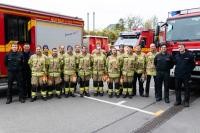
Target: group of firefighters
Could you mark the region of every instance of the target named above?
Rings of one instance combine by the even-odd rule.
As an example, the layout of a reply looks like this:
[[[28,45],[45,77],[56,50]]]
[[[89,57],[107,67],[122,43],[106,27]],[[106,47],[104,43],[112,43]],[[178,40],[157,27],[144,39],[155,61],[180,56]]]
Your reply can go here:
[[[114,96],[118,98],[121,96],[124,98],[128,97],[131,98],[136,95],[137,81],[139,82],[139,95],[143,97],[149,97],[149,91],[151,78],[154,77],[155,93],[156,102],[162,100],[162,84],[164,81],[164,99],[166,103],[169,103],[169,80],[170,70],[175,64],[176,66],[175,72],[176,82],[176,101],[175,105],[179,105],[182,103],[181,94],[181,85],[184,84],[185,88],[185,94],[184,105],[189,107],[189,89],[188,82],[192,71],[194,67],[194,58],[192,54],[186,50],[184,44],[180,44],[179,49],[180,53],[173,58],[172,55],[168,54],[166,50],[166,45],[161,45],[159,53],[154,43],[150,44],[150,52],[146,54],[141,51],[141,45],[136,46],[134,52],[132,47],[128,47],[126,52],[123,45],[119,46],[119,51],[114,47],[111,48],[111,53],[108,57],[98,44],[96,48],[91,54],[89,54],[86,46],[75,45],[75,51],[72,46],[68,45],[65,52],[65,46],[62,45],[57,48],[53,48],[50,55],[48,45],[40,46],[41,45],[36,46],[36,53],[31,56],[29,44],[25,44],[23,53],[17,52],[17,44],[13,43],[11,48],[11,52],[6,55],[5,60],[5,64],[8,69],[8,79],[7,104],[12,103],[12,85],[14,80],[17,80],[17,84],[19,91],[19,101],[23,103],[25,102],[25,96],[31,97],[31,102],[36,100],[38,96],[38,93],[41,93],[42,99],[46,101],[54,95],[59,99],[63,93],[66,98],[70,96],[75,97],[76,87],[78,83],[80,87],[79,93],[81,97],[86,96],[90,96],[89,86],[89,82],[92,77],[93,83],[94,96],[104,96],[104,82],[108,83],[108,89],[107,93],[110,98]],[[142,85],[146,79],[146,84],[145,89]]]

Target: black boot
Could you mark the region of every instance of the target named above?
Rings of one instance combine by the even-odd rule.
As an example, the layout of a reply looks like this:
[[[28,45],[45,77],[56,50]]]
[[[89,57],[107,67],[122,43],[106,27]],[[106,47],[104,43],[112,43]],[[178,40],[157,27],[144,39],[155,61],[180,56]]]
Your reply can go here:
[[[43,97],[41,98],[45,101],[47,101],[47,97]]]
[[[12,102],[12,98],[7,98],[6,104],[10,104]]]
[[[34,102],[36,99],[36,97],[32,98],[34,97],[31,97],[30,102]]]
[[[85,95],[89,97],[90,97],[90,96],[89,92],[86,92]]]
[[[21,103],[25,103],[25,99],[23,98],[19,98],[19,100]]]

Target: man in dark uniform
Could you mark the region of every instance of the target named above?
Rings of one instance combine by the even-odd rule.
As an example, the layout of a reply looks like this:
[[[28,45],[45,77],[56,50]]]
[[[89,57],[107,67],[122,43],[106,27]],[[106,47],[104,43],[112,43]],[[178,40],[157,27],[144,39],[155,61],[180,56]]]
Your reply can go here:
[[[23,51],[24,49],[23,54],[23,86],[25,93],[25,97],[26,95],[29,99],[31,96],[31,71],[30,67],[28,63],[28,61],[31,55],[30,50],[30,46],[29,44],[25,44],[23,47]]]
[[[156,101],[161,101],[162,99],[162,84],[164,81],[164,98],[166,103],[167,103],[171,102],[169,100],[169,82],[170,70],[173,66],[173,63],[172,56],[166,52],[167,49],[165,44],[164,43],[161,47],[161,49],[160,53],[155,56],[154,62],[156,69],[157,73],[156,82],[156,87],[157,91],[156,89],[157,94],[156,97]]]
[[[187,51],[184,44],[180,44],[178,45],[179,53],[175,55],[174,62],[176,66],[175,69],[175,87],[176,97],[176,101],[174,105],[176,106],[181,104],[182,100],[181,99],[181,90],[182,82],[184,85],[184,99],[183,104],[185,107],[189,107],[190,91],[189,86],[189,82],[191,75],[191,73],[195,66],[194,56],[193,56],[192,52]]]
[[[7,100],[6,104],[10,104],[12,101],[12,95],[13,83],[16,79],[17,83],[17,87],[19,91],[19,100],[22,104],[23,103],[25,102],[24,97],[24,93],[22,83],[23,75],[22,77],[22,72],[23,58],[22,54],[17,51],[18,50],[18,46],[17,43],[13,43],[11,46],[11,50],[5,57],[5,66],[7,67],[8,71],[8,85],[7,96]]]

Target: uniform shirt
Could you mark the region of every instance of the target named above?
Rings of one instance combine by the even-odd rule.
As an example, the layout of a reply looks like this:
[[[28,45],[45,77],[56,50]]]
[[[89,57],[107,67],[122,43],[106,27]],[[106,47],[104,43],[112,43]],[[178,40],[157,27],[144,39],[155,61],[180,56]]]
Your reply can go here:
[[[76,61],[77,59],[75,55],[73,54],[69,55],[71,54],[65,53],[63,57],[64,72],[64,74],[71,75],[75,74],[76,70]]]
[[[94,54],[92,57],[93,69],[93,74],[97,74],[98,71],[98,74],[103,74],[104,71],[105,73],[106,61],[106,56],[102,53],[98,54]]]
[[[171,55],[167,53],[164,53],[164,54],[160,52],[160,53],[155,56],[154,62],[156,69],[157,73],[159,71],[169,72],[170,70],[173,66],[173,60]]]
[[[136,58],[135,54],[126,54],[126,56],[124,56],[123,61],[122,74],[125,76],[133,76],[134,74],[135,68]]]
[[[135,71],[136,73],[141,74],[145,73],[146,65],[146,58],[145,54],[141,52],[142,53],[138,54],[135,53],[136,58]]]
[[[146,71],[147,75],[155,76],[156,74],[156,69],[154,63],[154,59],[157,53],[155,52],[156,53],[150,52],[146,54]]]
[[[84,76],[84,75],[87,76],[91,74],[91,63],[92,65],[91,59],[91,55],[88,53],[85,55],[82,54],[80,57],[79,62],[79,72],[78,70],[79,75]]]
[[[42,54],[43,55],[39,55],[35,54],[31,56],[28,62],[29,65],[31,69],[33,77],[34,76],[45,76],[43,75],[47,74],[46,65],[46,56]]]
[[[175,55],[174,62],[176,66],[175,69],[175,77],[178,78],[186,78],[190,77],[191,73],[195,66],[195,64],[194,57],[191,52],[187,51],[185,53],[181,54],[179,53]]]
[[[23,57],[22,53],[16,52],[12,52],[12,51],[10,52],[6,55],[4,60],[5,66],[7,66],[8,71],[13,72],[15,72],[22,71],[23,61]]]
[[[61,73],[61,63],[63,62],[61,62],[59,57],[56,57],[50,56],[48,61],[47,64],[49,69],[48,70],[48,75],[54,77],[59,77]]]
[[[113,78],[117,78],[120,77],[120,59],[116,56],[111,55],[111,56],[108,57],[106,62],[107,68],[108,73],[109,77]]]

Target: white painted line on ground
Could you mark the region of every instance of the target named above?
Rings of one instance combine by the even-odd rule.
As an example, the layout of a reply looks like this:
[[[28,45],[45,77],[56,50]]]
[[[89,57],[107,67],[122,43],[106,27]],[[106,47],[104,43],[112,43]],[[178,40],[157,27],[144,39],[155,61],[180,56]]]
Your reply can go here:
[[[121,101],[115,104],[120,105],[121,105],[127,101]]]
[[[123,105],[121,104],[127,101],[121,101],[117,103],[115,103],[108,101],[103,100],[91,97],[84,96],[84,98],[85,98],[97,101],[109,104],[124,108],[125,108],[138,111],[138,112],[142,112],[143,113],[155,116],[159,116],[160,114],[164,112],[165,111],[160,110],[155,113],[153,112],[143,110],[138,108],[132,107],[125,105]]]

